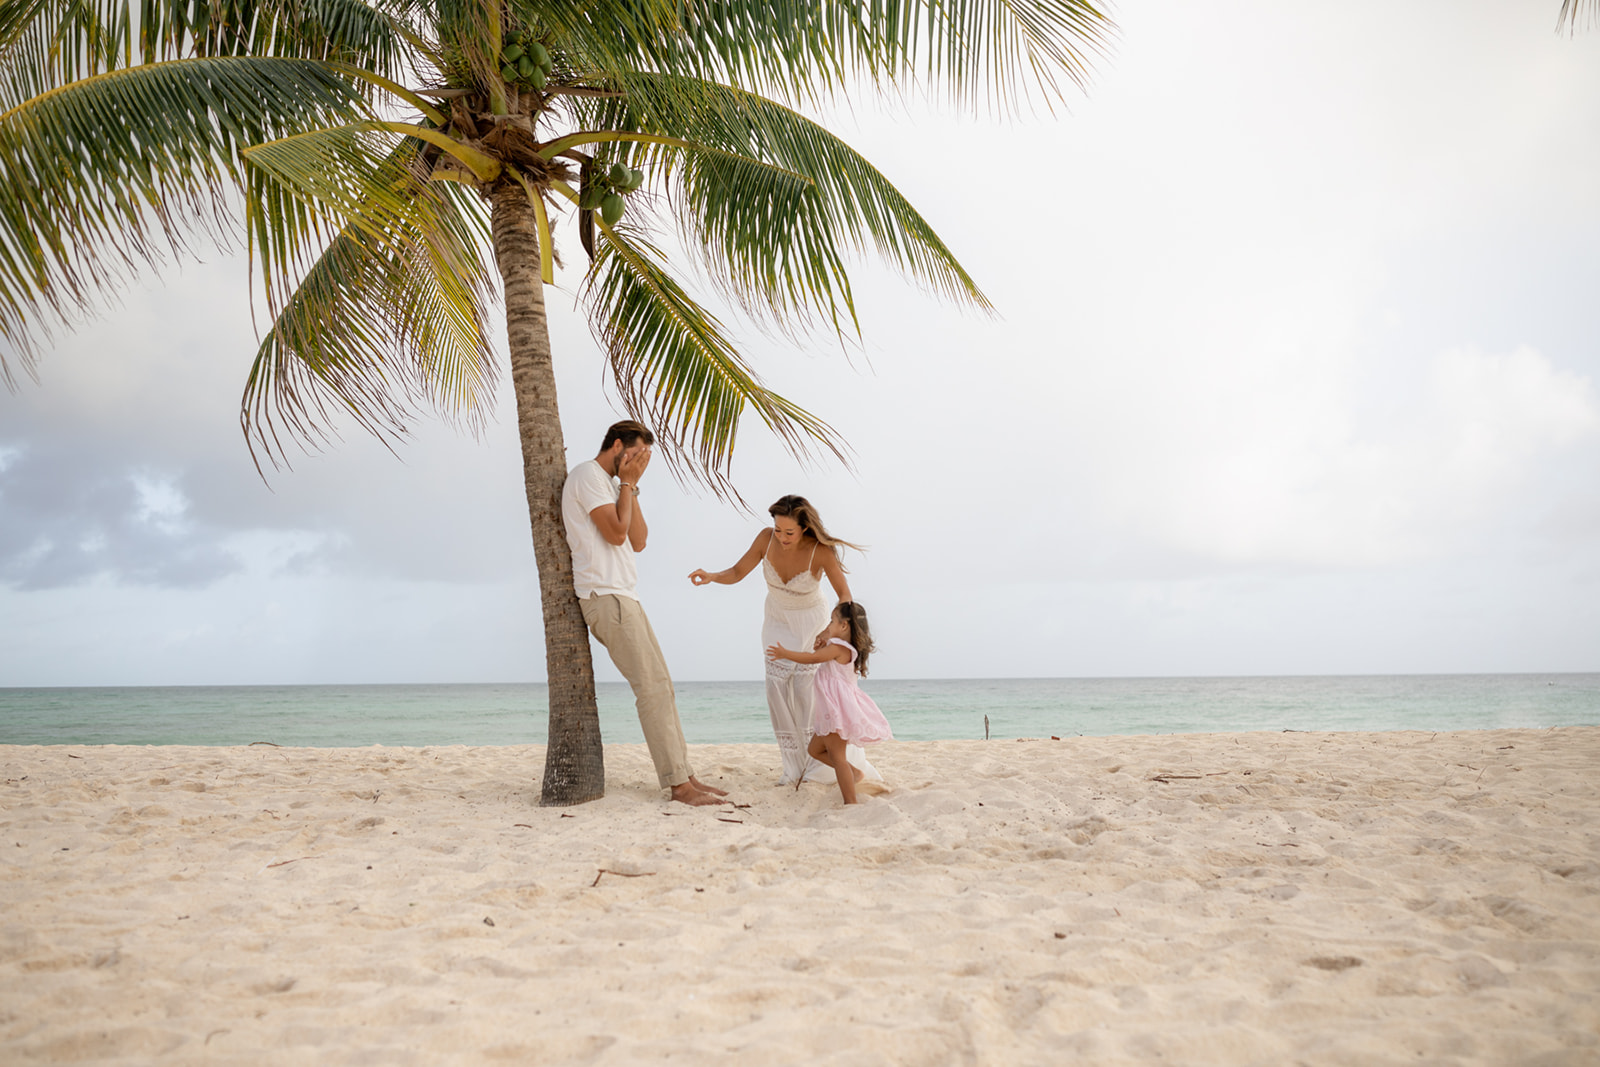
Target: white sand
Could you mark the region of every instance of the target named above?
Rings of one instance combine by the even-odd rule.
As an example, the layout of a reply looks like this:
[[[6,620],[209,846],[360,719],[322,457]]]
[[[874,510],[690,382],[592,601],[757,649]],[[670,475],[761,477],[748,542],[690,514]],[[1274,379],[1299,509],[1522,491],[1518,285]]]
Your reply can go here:
[[[397,749],[0,747],[0,1062],[375,1064],[695,1062],[705,1064],[1600,1064],[1600,1050],[1600,727],[1456,733],[1268,734],[881,744],[871,754],[895,790],[847,811],[833,787],[778,788],[775,746],[695,746],[698,771],[749,807],[689,810],[658,795],[643,746],[609,746],[610,795],[578,809],[537,807],[540,747]]]

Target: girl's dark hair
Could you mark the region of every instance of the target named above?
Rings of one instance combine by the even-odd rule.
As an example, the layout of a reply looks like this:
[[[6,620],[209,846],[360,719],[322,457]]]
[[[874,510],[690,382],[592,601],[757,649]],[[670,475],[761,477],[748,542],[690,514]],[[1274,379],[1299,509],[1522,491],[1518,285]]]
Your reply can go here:
[[[849,642],[856,649],[857,655],[854,665],[856,673],[863,676],[867,675],[867,663],[869,655],[874,647],[866,611],[859,603],[847,601],[837,604],[834,613],[847,622],[849,629]]]
[[[771,517],[790,517],[800,526],[802,533],[811,536],[821,545],[831,547],[842,546],[864,551],[861,546],[833,537],[824,527],[814,507],[804,497],[796,495],[784,495],[768,508]]]

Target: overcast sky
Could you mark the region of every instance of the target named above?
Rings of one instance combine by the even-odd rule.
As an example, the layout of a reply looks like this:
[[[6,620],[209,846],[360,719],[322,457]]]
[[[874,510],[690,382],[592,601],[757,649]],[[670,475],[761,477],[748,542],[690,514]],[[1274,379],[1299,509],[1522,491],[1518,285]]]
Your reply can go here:
[[[1069,111],[994,124],[918,103],[855,104],[830,122],[912,198],[999,308],[994,319],[946,308],[874,265],[858,275],[866,346],[849,358],[825,340],[798,349],[746,330],[753,361],[774,386],[832,422],[856,448],[856,471],[798,464],[747,423],[734,472],[755,516],[674,484],[661,464],[646,476],[642,501],[652,529],[640,590],[678,679],[759,678],[760,582],[692,589],[685,575],[733,563],[783,492],[809,495],[833,531],[871,549],[848,558],[855,595],[874,613],[882,677],[1096,676],[1600,671],[1600,31],[1556,36],[1557,0],[1290,5],[1266,0],[1127,0],[1115,54]],[[255,344],[242,261],[215,254],[139,291],[45,356],[37,384],[0,394],[0,686],[544,680],[538,599],[509,389],[480,440],[428,422],[396,458],[359,432],[262,484],[237,427],[238,400]],[[567,274],[549,294],[569,456],[587,459],[617,413]]]

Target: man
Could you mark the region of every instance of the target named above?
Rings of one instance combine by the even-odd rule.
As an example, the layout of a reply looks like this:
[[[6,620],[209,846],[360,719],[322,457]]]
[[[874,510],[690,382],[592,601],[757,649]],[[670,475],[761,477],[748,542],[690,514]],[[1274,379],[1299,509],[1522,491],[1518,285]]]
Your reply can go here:
[[[716,805],[727,792],[700,783],[691,772],[669,672],[652,629],[638,599],[634,554],[645,549],[648,529],[638,504],[639,480],[650,463],[653,433],[642,424],[628,419],[609,427],[597,457],[573,467],[563,488],[563,519],[573,558],[574,581],[585,623],[629,683],[636,699],[637,714],[662,788],[670,789],[673,800],[693,805]]]

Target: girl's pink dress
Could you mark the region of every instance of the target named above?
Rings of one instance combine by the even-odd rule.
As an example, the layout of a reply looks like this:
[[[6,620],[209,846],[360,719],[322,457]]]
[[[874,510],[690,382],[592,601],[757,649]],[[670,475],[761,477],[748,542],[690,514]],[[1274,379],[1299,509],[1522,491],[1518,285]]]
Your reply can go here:
[[[831,638],[828,643],[844,646],[850,653],[849,664],[829,660],[820,664],[815,676],[815,694],[811,733],[822,736],[835,732],[848,742],[863,744],[894,739],[889,725],[875,702],[859,689],[854,663],[857,657],[856,649],[843,639]]]

